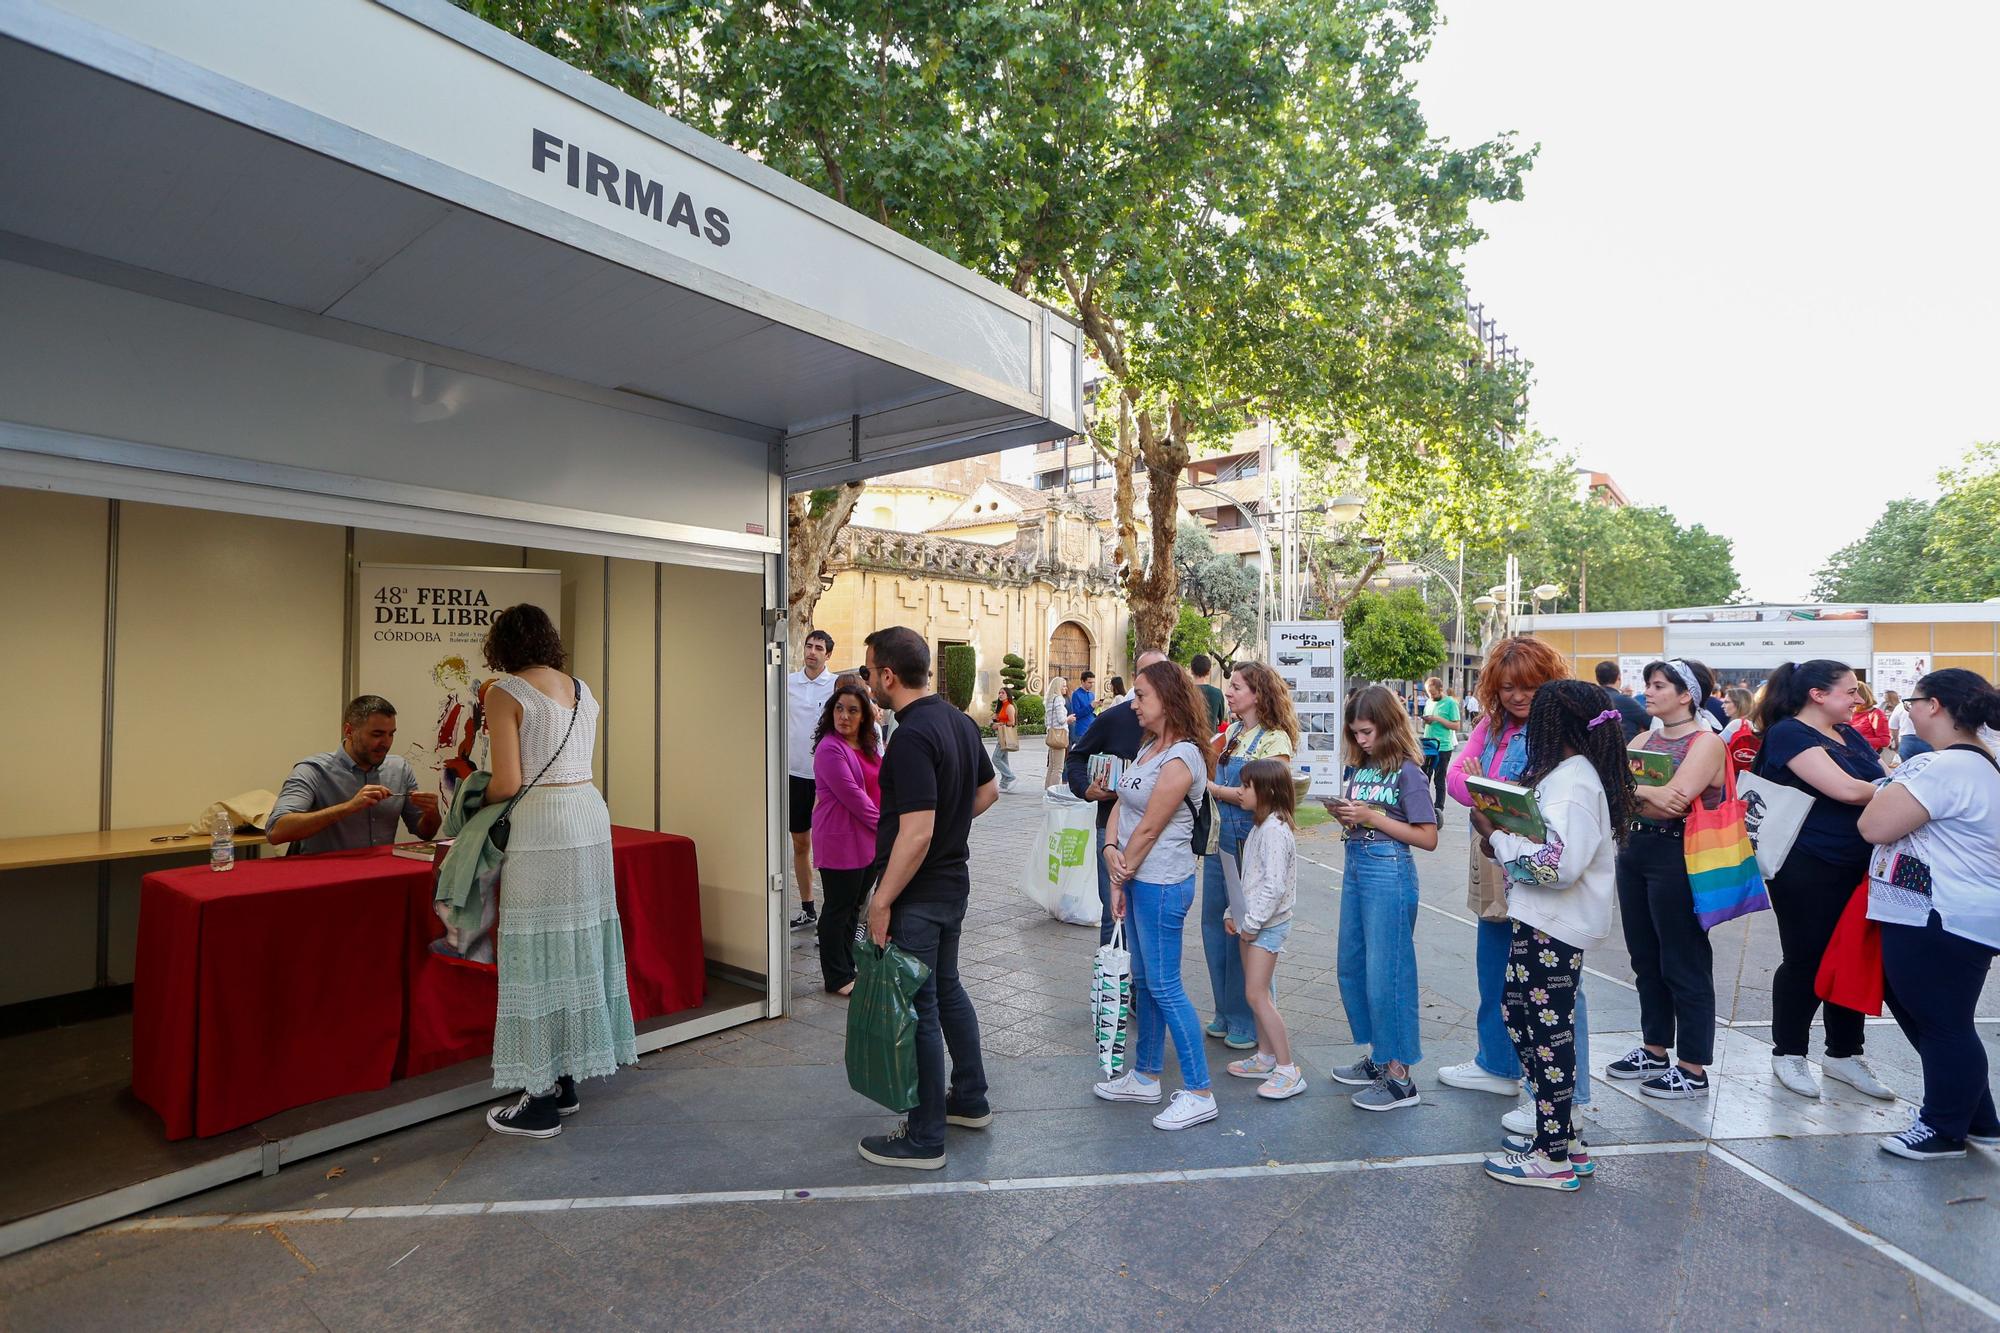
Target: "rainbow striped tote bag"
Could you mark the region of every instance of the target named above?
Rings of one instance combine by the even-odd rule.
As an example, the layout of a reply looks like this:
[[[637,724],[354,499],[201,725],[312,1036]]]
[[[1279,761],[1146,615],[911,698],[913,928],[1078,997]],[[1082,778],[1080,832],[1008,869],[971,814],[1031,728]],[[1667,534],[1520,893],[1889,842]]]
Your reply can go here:
[[[1724,762],[1724,800],[1711,811],[1697,802],[1685,818],[1684,854],[1696,916],[1704,930],[1711,930],[1726,921],[1771,908],[1767,890],[1746,825],[1744,802],[1737,797],[1734,766]]]

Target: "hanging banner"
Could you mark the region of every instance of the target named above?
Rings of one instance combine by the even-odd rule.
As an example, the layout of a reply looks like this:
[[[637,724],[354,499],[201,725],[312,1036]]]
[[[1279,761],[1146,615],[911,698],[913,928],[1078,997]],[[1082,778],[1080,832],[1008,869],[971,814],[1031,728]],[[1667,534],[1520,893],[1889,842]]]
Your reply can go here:
[[[484,765],[486,753],[481,704],[483,688],[494,673],[485,667],[480,649],[491,620],[508,607],[522,602],[539,606],[560,626],[562,581],[561,571],[505,568],[364,564],[357,569],[357,694],[381,695],[397,709],[396,751],[411,764],[420,790],[436,791],[446,807],[460,779]]]
[[[1919,679],[1931,670],[1930,654],[1873,653],[1869,680],[1878,699],[1889,691],[1895,691],[1905,698],[1911,693]]]
[[[1618,659],[1621,691],[1637,698],[1643,698],[1645,689],[1644,668],[1655,658],[1644,654],[1637,655],[1621,654]]]
[[[1294,768],[1311,777],[1310,795],[1339,795],[1344,705],[1344,639],[1342,622],[1335,621],[1279,622],[1269,625],[1269,663],[1288,684],[1301,729],[1300,752],[1294,756]]]

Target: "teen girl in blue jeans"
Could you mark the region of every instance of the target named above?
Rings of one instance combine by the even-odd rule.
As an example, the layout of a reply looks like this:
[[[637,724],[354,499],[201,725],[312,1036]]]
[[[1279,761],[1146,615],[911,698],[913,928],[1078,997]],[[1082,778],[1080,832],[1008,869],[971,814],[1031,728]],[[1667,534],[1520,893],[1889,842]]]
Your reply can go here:
[[[1410,1069],[1421,1059],[1414,932],[1418,905],[1418,880],[1411,848],[1436,849],[1437,820],[1413,720],[1388,688],[1372,684],[1351,697],[1346,707],[1343,796],[1323,803],[1344,828],[1343,879],[1336,966],[1343,1007],[1356,1044],[1370,1049],[1353,1064],[1330,1071],[1335,1081],[1364,1087],[1350,1099],[1359,1110],[1387,1111],[1419,1102]]]

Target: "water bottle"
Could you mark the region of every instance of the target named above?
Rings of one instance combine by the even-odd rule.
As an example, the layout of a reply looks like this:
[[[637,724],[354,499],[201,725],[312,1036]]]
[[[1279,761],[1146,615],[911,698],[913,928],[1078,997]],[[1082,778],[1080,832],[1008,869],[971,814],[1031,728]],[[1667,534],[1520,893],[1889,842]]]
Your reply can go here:
[[[235,855],[234,829],[229,816],[223,809],[217,809],[212,816],[211,841],[211,870],[217,872],[225,872],[233,870]]]

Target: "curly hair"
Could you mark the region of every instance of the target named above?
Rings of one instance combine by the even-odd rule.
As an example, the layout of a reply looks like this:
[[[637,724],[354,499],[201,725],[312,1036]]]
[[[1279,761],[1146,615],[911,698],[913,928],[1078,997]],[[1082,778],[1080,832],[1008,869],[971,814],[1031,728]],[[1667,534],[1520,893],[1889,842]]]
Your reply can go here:
[[[1206,742],[1212,733],[1206,704],[1186,667],[1171,661],[1155,661],[1137,673],[1158,697],[1163,716],[1158,738],[1168,745],[1182,740],[1193,743],[1203,756],[1207,777],[1213,779],[1216,765],[1215,748]]]
[[[522,603],[503,609],[490,624],[481,649],[486,665],[493,670],[513,674],[530,667],[545,666],[558,671],[567,670],[567,655],[559,632],[544,610],[532,604]]]
[[[1531,636],[1511,636],[1500,640],[1490,649],[1482,665],[1475,694],[1480,704],[1482,717],[1497,717],[1501,708],[1499,697],[1503,680],[1511,679],[1518,684],[1536,688],[1553,681],[1572,678],[1568,661],[1545,642]]]
[[[1526,726],[1527,766],[1519,785],[1533,788],[1573,753],[1584,757],[1596,770],[1604,789],[1615,840],[1623,846],[1637,811],[1635,791],[1618,714],[1609,704],[1601,686],[1571,679],[1552,681],[1537,689]]]
[[[858,750],[866,757],[874,758],[877,752],[876,711],[868,691],[855,677],[843,676],[837,680],[836,686],[823,709],[811,738],[812,747],[816,750],[822,739],[830,735],[838,735],[834,716],[836,703],[843,697],[851,697],[859,701],[861,708],[861,719],[856,738]]]
[[[1231,677],[1242,675],[1256,699],[1256,709],[1259,722],[1263,727],[1280,730],[1287,736],[1295,753],[1299,747],[1300,728],[1287,683],[1271,666],[1260,662],[1244,662],[1232,668]],[[1240,745],[1244,737],[1240,732],[1235,744]]]

